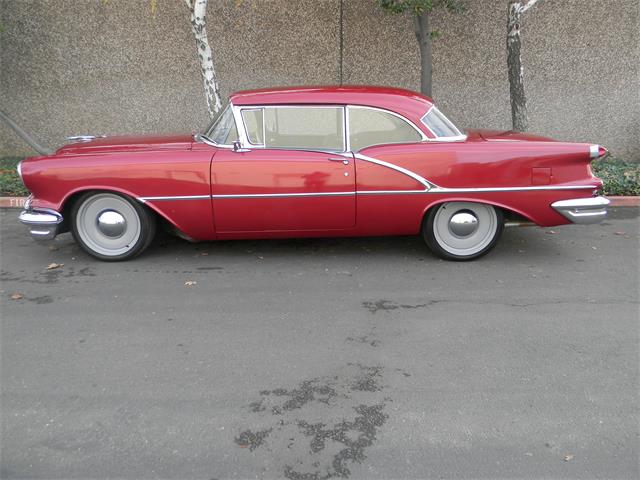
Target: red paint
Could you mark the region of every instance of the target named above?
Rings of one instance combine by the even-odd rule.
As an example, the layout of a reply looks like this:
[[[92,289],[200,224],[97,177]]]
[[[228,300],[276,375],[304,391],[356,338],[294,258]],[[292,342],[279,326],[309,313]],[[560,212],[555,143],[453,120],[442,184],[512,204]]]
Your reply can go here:
[[[499,188],[545,186],[591,186],[587,189],[445,193],[401,193],[425,189],[420,182],[396,170],[351,157],[346,164],[329,160],[339,156],[326,153],[261,149],[243,153],[194,142],[191,136],[110,137],[65,146],[49,157],[35,157],[23,161],[22,170],[26,186],[34,195],[33,208],[49,208],[64,212],[74,194],[89,190],[108,190],[135,197],[203,196],[199,199],[146,200],[146,204],[188,236],[198,240],[245,238],[414,234],[419,232],[424,213],[433,205],[453,200],[485,202],[516,212],[542,226],[564,224],[569,222],[549,206],[553,201],[589,197],[602,183],[591,174],[589,144],[559,142],[527,134],[473,130],[463,142],[430,142],[369,147],[357,153],[404,168],[443,188]],[[432,104],[430,99],[414,92],[389,88],[359,87],[300,87],[288,89],[271,89],[235,93],[230,99],[235,105],[310,104],[366,105],[391,110],[409,119],[430,136],[420,119]],[[220,195],[291,194],[310,194],[305,196],[224,198]],[[377,195],[355,194],[368,191],[386,191]],[[320,195],[324,193],[342,193],[346,195]]]

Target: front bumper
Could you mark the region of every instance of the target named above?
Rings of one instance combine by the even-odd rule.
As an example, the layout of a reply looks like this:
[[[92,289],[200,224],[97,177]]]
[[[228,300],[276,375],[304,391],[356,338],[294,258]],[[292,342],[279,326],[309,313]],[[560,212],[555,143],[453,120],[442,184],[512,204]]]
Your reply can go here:
[[[48,209],[31,209],[29,208],[22,211],[19,215],[20,222],[28,226],[32,238],[39,240],[48,240],[52,239],[59,233],[63,219],[62,215],[56,211]]]
[[[607,213],[607,208],[610,202],[607,198],[601,196],[597,197],[564,200],[555,202],[550,206],[573,223],[580,224],[589,224],[598,223],[606,217]]]

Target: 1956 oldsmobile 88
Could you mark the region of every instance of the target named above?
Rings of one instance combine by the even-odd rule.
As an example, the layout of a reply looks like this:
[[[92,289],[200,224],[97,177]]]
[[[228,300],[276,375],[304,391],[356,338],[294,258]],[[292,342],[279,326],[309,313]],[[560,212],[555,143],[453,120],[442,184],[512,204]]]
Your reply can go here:
[[[477,130],[461,131],[436,108],[430,98],[406,90],[374,87],[304,87],[243,91],[231,96],[227,108],[205,132],[197,135],[130,137],[75,137],[52,155],[25,159],[18,168],[24,183],[33,194],[19,217],[35,239],[50,239],[69,229],[85,251],[101,260],[126,260],[139,254],[152,242],[158,221],[165,222],[183,237],[194,240],[395,235],[421,234],[434,254],[453,260],[470,260],[486,253],[497,243],[505,224],[531,223],[546,227],[571,223],[595,223],[604,218],[609,201],[598,194],[602,182],[591,174],[590,162],[607,152],[598,145],[559,142],[526,134]]]

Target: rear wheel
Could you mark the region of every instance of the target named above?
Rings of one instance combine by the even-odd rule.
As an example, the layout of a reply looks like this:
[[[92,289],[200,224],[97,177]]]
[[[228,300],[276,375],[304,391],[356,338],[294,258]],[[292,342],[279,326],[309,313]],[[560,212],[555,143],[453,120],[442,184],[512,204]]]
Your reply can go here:
[[[486,204],[470,202],[447,202],[432,208],[429,212],[423,224],[423,236],[428,246],[435,254],[444,259],[462,261],[471,260],[482,256],[489,252],[496,244],[504,228],[504,220],[502,211]]]
[[[156,228],[155,217],[140,204],[126,196],[114,193],[104,192],[89,192],[78,199],[73,206],[71,212],[71,230],[75,239],[86,252],[95,257],[107,261],[117,261],[130,259],[141,253],[150,243],[154,236]]]

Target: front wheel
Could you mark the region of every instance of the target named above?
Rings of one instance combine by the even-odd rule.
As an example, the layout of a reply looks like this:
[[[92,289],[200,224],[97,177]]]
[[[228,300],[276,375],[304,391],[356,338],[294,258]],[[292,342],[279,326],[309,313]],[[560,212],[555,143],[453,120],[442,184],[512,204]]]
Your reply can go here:
[[[75,239],[86,252],[99,259],[107,261],[117,261],[130,259],[141,253],[150,243],[154,236],[156,228],[155,217],[141,205],[133,200],[123,195],[106,192],[89,192],[78,199],[73,206],[71,212],[71,230]]]
[[[489,252],[496,244],[504,228],[504,218],[501,210],[487,204],[468,202],[447,202],[432,208],[428,213],[423,225],[422,234],[428,246],[435,254],[444,259],[460,261],[471,260],[482,256]]]

